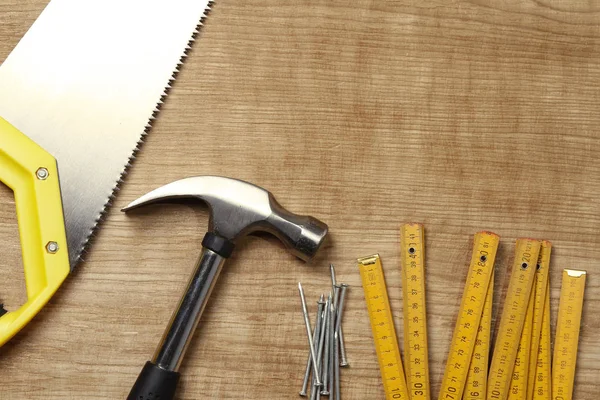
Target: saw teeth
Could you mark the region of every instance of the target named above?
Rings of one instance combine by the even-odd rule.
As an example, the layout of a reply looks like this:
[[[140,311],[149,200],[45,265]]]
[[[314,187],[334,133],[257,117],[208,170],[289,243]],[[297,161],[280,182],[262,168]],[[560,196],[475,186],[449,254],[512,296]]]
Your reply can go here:
[[[120,187],[131,166],[142,146],[146,137],[152,128],[153,122],[158,115],[160,107],[165,101],[168,93],[172,88],[180,69],[191,50],[197,36],[201,33],[201,29],[204,25],[204,22],[212,8],[214,1],[209,2],[196,26],[191,33],[190,39],[184,49],[176,66],[171,75],[171,77],[166,84],[162,94],[157,102],[156,108],[150,117],[139,139],[114,186],[105,204],[96,219],[96,223],[88,234],[87,238],[81,247],[75,264],[70,269],[84,260],[83,254],[87,253],[100,223],[104,220],[108,212],[108,207],[113,203],[116,193],[120,191]]]

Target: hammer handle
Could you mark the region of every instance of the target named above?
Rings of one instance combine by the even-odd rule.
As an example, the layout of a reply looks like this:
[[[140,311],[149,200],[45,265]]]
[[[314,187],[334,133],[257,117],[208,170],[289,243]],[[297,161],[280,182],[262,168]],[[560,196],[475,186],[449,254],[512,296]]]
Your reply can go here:
[[[174,371],[167,371],[157,366],[151,362],[147,362],[140,373],[126,400],[170,400],[175,398],[176,387],[179,380],[180,374]]]
[[[147,362],[142,370],[127,399],[132,400],[169,400],[174,398],[176,386],[179,379],[178,370],[209,297],[226,258],[211,249],[203,247],[199,260],[176,310],[173,314],[154,356],[151,362]],[[203,245],[211,245],[210,240],[204,240]]]
[[[211,249],[203,247],[199,260],[176,310],[173,314],[169,323],[157,348],[153,361],[157,365],[166,370],[177,371],[194,332],[223,265],[226,259]]]

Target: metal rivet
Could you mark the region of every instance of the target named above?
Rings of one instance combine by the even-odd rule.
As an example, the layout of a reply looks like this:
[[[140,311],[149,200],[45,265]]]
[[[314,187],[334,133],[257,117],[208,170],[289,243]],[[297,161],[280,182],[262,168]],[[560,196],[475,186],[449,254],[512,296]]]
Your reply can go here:
[[[36,175],[39,180],[44,180],[48,178],[49,174],[48,170],[46,168],[42,167],[41,167],[36,171]]]
[[[524,270],[526,270],[528,267],[529,266],[527,262],[523,262],[521,265],[521,269]]]
[[[52,241],[51,241],[47,243],[46,248],[47,252],[53,254],[57,252],[59,248],[58,244],[56,242]]]

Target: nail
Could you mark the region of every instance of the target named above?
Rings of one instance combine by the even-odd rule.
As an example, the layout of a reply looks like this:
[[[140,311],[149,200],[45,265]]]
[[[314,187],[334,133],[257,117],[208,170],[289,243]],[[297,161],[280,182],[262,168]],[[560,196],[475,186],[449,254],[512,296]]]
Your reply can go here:
[[[346,367],[349,365],[347,361],[345,345],[343,331],[343,327],[342,329],[341,325],[338,331],[340,344],[341,362],[341,366]],[[333,264],[330,264],[330,270],[332,286],[334,288],[337,284],[335,269]],[[340,285],[344,286],[345,284]]]
[[[320,382],[319,372],[316,360],[315,349],[311,329],[309,317],[304,292],[301,283],[298,283],[298,286],[302,304],[302,307],[305,324],[312,362],[313,368],[313,372],[315,375],[318,386],[321,386],[321,380]]]
[[[343,367],[348,367],[349,365],[346,354],[344,337],[342,329],[340,329],[339,333],[338,331],[339,336],[340,348],[340,358],[341,358],[340,362],[340,366]]]
[[[335,361],[335,351],[339,348],[334,344],[337,340],[337,335],[335,335],[335,329],[337,317],[337,308],[339,296],[340,287],[336,285],[334,288],[334,293],[333,304],[330,311],[331,312],[330,319],[331,317],[330,326],[330,348],[329,371],[329,387],[330,397],[334,392],[334,379],[335,369],[334,365]]]
[[[338,332],[336,332],[334,341],[335,349],[334,353],[335,353],[334,369],[335,373],[334,377],[335,383],[335,400],[341,400],[340,379],[340,357]],[[338,319],[339,322],[339,316]]]
[[[299,393],[299,395],[304,397],[307,396],[307,392],[310,376],[310,372],[312,365],[312,358],[309,350],[308,359],[306,365],[305,373],[301,390]],[[320,334],[321,320],[324,302],[323,301],[323,294],[318,302],[317,301],[318,307],[318,312],[316,321],[315,326],[313,330],[313,340],[318,337]]]
[[[323,368],[321,369],[322,373],[322,379],[323,385],[320,394],[325,395],[329,395],[329,384],[328,386],[329,378],[329,355],[331,351],[330,346],[330,326],[331,316],[330,311],[332,303],[332,293],[330,292],[328,297],[326,309],[324,310],[326,315],[325,334],[324,339],[323,337],[324,345]]]
[[[325,337],[325,329],[328,322],[328,313],[323,311],[323,316],[321,319],[321,326],[319,332],[319,336],[317,348],[318,348],[317,352],[318,366],[320,371],[322,371],[323,352],[324,348]],[[311,400],[315,400],[320,399],[320,388],[316,385],[316,381],[313,377],[313,389],[311,393]],[[321,311],[326,310],[329,306],[330,298],[324,304],[326,308],[321,307]],[[320,298],[323,299],[323,294]]]
[[[332,285],[332,290],[334,290],[335,286],[337,286],[335,270],[334,264],[331,263],[330,266],[331,281]]]
[[[339,305],[338,310],[336,331],[338,335],[339,339],[340,351],[340,355],[341,359],[340,366],[345,367],[349,365],[347,361],[341,321],[342,323],[342,318],[343,314],[346,295],[346,293],[348,286],[347,284],[341,284],[340,304]]]

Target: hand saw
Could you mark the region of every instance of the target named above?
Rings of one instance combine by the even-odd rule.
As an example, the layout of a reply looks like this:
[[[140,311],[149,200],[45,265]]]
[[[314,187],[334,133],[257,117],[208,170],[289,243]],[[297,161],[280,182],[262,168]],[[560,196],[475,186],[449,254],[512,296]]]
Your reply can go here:
[[[163,1],[129,0],[52,0],[12,52],[0,67],[0,178],[14,193],[28,300],[17,311],[7,312],[0,307],[0,347],[31,320],[48,301],[71,271],[77,266],[92,234],[128,168],[162,101],[209,7],[209,0],[177,0]]]

